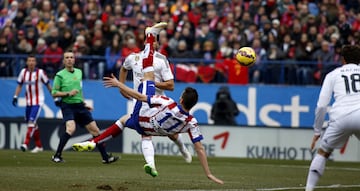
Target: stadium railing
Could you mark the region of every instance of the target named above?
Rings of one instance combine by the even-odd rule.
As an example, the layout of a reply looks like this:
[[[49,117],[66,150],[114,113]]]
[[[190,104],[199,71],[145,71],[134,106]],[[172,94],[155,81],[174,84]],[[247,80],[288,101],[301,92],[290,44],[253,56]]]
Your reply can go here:
[[[270,82],[270,83],[282,84],[287,83],[287,75],[289,75],[289,71],[294,70],[296,74],[300,68],[306,66],[310,67],[316,70],[322,67],[318,65],[340,65],[336,62],[331,62],[319,64],[317,61],[308,61],[286,60],[258,60],[257,62],[261,64],[263,70],[268,73],[269,71],[273,70],[273,76],[275,75],[277,79],[276,82]],[[218,63],[223,63],[224,60],[207,59],[187,58],[172,58],[168,58],[174,73],[175,80],[180,81],[181,77],[177,75],[179,70],[191,70],[197,79],[198,66],[206,66],[212,68],[216,71],[215,65]],[[0,63],[4,62],[6,65],[1,68],[2,72],[2,77],[16,77],[22,68],[26,65],[25,61],[28,54],[0,54]],[[78,57],[76,58],[83,61],[81,62],[89,62],[93,65],[101,61],[105,61],[104,70],[106,71],[107,64],[106,63],[106,58],[103,56],[87,55]],[[38,59],[38,65],[41,66],[43,65],[42,60],[45,56],[43,55],[35,55]],[[49,58],[61,58],[61,56],[47,56]],[[182,71],[180,75],[185,75]],[[222,81],[221,83],[226,83],[226,81]],[[194,82],[202,82],[197,80]],[[119,59],[123,60],[124,58]],[[88,78],[91,79],[91,76]]]

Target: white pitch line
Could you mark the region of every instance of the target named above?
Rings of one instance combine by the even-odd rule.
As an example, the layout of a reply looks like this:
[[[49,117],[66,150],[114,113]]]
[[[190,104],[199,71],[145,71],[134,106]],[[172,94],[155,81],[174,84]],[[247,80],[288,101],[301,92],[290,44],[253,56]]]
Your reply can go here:
[[[309,167],[309,165],[281,165],[265,164],[258,164],[260,165],[255,164],[258,166],[271,166],[269,167],[274,166],[284,168],[290,168],[288,167],[295,168],[304,168],[308,169]],[[326,169],[333,170],[337,170],[354,171],[360,171],[360,168],[343,167],[329,166],[327,167],[326,168]]]
[[[209,189],[211,190],[203,189],[181,189],[177,190],[170,190],[173,191],[250,191],[254,189],[221,189],[222,190],[216,189]],[[306,188],[304,187],[284,187],[282,188],[265,188],[255,189],[257,191],[272,191],[289,190],[303,190]],[[330,189],[347,188],[360,188],[360,185],[345,185],[335,184],[337,185],[321,186],[317,186],[314,188],[325,188]],[[170,191],[169,189],[168,191]]]
[[[303,190],[306,188],[304,187],[284,187],[282,188],[268,188],[256,189],[256,191],[269,191],[286,190]],[[321,186],[317,186],[314,188],[329,188],[327,189],[336,188],[360,188],[360,185],[343,185],[337,184],[337,185]]]

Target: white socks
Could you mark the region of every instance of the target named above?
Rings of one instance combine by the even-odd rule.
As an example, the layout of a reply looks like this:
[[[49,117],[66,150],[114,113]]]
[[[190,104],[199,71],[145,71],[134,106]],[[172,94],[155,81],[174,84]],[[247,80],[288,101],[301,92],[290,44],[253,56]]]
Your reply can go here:
[[[323,174],[323,173],[325,169],[326,161],[327,159],[323,156],[319,154],[316,154],[316,155],[312,161],[309,169],[306,186],[306,191],[312,191],[315,187],[318,181]]]
[[[154,151],[154,147],[151,139],[143,138],[142,141],[142,150],[144,157],[145,160],[147,164],[148,164],[155,168]]]

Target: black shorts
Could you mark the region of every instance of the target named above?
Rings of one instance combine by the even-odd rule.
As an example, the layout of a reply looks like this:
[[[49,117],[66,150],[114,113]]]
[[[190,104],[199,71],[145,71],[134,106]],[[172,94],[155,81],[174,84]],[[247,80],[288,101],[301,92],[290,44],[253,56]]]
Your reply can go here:
[[[86,108],[84,103],[67,104],[67,103],[62,102],[61,107],[63,117],[63,121],[65,122],[71,120],[75,120],[75,122],[79,125],[83,127],[94,121],[92,116],[89,110]]]

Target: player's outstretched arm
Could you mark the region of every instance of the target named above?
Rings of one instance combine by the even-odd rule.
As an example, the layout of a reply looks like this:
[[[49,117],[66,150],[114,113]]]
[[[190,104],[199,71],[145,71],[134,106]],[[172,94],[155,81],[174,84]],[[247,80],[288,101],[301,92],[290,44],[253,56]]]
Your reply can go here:
[[[121,90],[119,91],[124,91],[125,93],[131,97],[140,101],[146,102],[147,100],[147,96],[136,91],[128,87],[123,83],[118,80],[117,79],[112,73],[111,76],[112,77],[105,77],[103,78],[103,82],[104,86],[108,88],[111,87],[117,87]]]
[[[127,70],[123,67],[121,67],[119,73],[119,81],[123,83],[125,83],[128,72],[128,70]],[[122,95],[124,97],[127,99],[131,99],[131,97],[124,92],[119,89],[119,91]]]
[[[206,154],[205,150],[203,146],[200,141],[195,143],[194,142],[194,146],[198,156],[200,162],[206,175],[208,178],[209,179],[219,184],[223,184],[224,182],[213,175],[212,174],[209,168]]]

